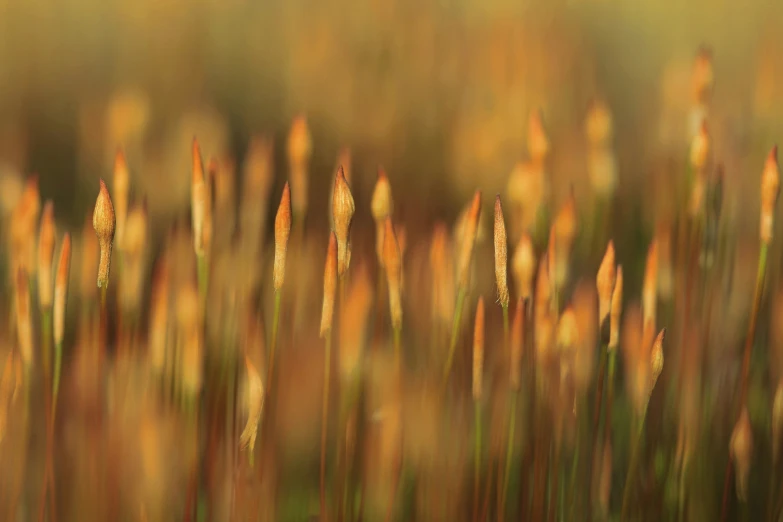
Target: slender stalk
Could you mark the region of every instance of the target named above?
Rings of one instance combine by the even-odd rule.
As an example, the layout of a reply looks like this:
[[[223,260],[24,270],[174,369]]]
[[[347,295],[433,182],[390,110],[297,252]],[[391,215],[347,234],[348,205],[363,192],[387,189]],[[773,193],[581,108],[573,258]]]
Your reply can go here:
[[[320,463],[320,518],[323,522],[327,520],[325,479],[326,469],[326,447],[328,426],[328,412],[330,385],[331,347],[331,329],[325,333],[324,379],[323,390],[322,415],[321,448]]]
[[[197,268],[198,290],[200,301],[200,312],[204,315],[207,299],[209,266],[206,254],[197,254]]]
[[[271,385],[273,377],[273,373],[277,342],[280,318],[281,302],[281,298],[282,294],[280,290],[275,290],[274,295],[273,315],[271,336],[270,340],[269,357],[267,384],[267,389],[271,391]]]
[[[572,462],[570,495],[570,520],[576,520],[576,510],[577,486],[580,469],[580,461],[583,457],[583,444],[589,452],[589,444],[585,444],[585,438],[589,436],[588,430],[589,428],[589,414],[587,409],[588,401],[587,397],[581,397],[577,412],[577,429],[575,441],[575,448]],[[588,490],[588,497],[590,497],[592,492]]]
[[[561,452],[559,444],[553,442],[553,459],[551,465],[551,469],[553,474],[551,478],[549,502],[549,510],[548,517],[549,522],[555,522],[558,510],[559,498],[559,494],[561,486],[559,478],[561,465],[560,458]]]
[[[517,403],[519,392],[515,390],[512,392],[510,410],[509,428],[507,440],[507,446],[505,464],[505,470],[503,476],[502,488],[500,496],[500,502],[498,508],[498,520],[503,520],[505,516],[506,506],[506,498],[510,476],[511,468],[511,463],[513,459],[513,453],[515,438],[515,431],[516,419]]]
[[[747,396],[752,348],[753,344],[765,279],[768,254],[768,245],[762,242],[759,258],[757,276],[754,294],[753,305],[748,332],[744,349],[741,379],[741,390],[737,407],[738,410],[740,405],[744,404]]]
[[[481,427],[481,407],[479,401],[474,401],[474,479],[473,518],[474,522],[478,522],[479,512],[479,501],[480,481],[482,430]]]
[[[51,357],[52,331],[52,313],[51,308],[41,309],[42,363],[44,378],[44,394],[46,429],[46,445],[45,468],[39,507],[39,520],[43,522],[46,516],[45,504],[48,492],[50,500],[50,516],[53,520],[56,515],[54,511],[54,501],[55,497],[53,473],[53,428],[54,418],[51,393],[52,383]]]
[[[751,357],[756,328],[765,279],[768,254],[768,247],[767,243],[762,243],[759,255],[758,267],[752,308],[749,325],[743,352],[743,357],[741,374],[739,399],[734,410],[738,411],[742,404],[745,404],[748,390]],[[728,457],[724,480],[721,521],[725,521],[727,514],[728,498],[730,489],[729,485],[732,472],[732,459]]]
[[[460,288],[458,291],[455,309],[448,355],[444,369],[442,386],[445,390],[450,374],[453,363],[454,355],[456,348],[461,320],[462,310],[466,295],[466,292],[464,288]]]
[[[616,349],[612,349],[608,355],[608,379],[606,384],[607,392],[603,427],[603,446],[600,448],[601,452],[599,455],[603,454],[603,447],[608,443],[612,428],[612,413],[615,383],[615,379],[616,357],[617,359]]]
[[[603,438],[601,436],[601,422],[603,410],[603,396],[604,382],[606,377],[608,361],[608,352],[607,345],[601,343],[601,349],[600,364],[596,392],[594,415],[592,429],[593,455],[601,455]],[[592,513],[592,488],[588,488],[587,499],[587,514]],[[594,459],[588,456],[588,477],[592,483]]]
[[[647,410],[646,404],[639,421],[639,426],[633,443],[632,450],[631,459],[625,482],[621,515],[621,522],[628,520],[631,498],[633,490],[633,483],[634,479],[638,473],[640,462],[641,449]]]
[[[401,328],[393,328],[393,339],[395,359],[395,363],[398,369],[401,361]]]

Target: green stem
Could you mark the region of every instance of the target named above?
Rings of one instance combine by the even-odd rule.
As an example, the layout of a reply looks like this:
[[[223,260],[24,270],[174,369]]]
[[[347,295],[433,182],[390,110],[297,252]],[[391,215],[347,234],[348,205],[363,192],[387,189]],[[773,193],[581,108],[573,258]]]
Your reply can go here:
[[[60,380],[62,361],[62,342],[55,343],[54,375],[53,380],[53,399],[52,414],[53,420],[56,416],[56,413]]]
[[[473,518],[474,522],[478,522],[480,508],[479,507],[480,476],[481,458],[481,438],[482,434],[481,423],[481,407],[479,401],[475,400],[474,403],[474,486],[474,505]]]
[[[444,369],[442,386],[445,390],[451,370],[453,364],[453,360],[459,333],[463,305],[466,297],[466,292],[464,288],[460,288],[458,291],[455,309],[448,355]]]
[[[633,481],[638,472],[644,428],[646,416],[647,407],[646,404],[641,416],[637,433],[632,449],[631,459],[625,482],[621,515],[621,522],[627,521],[630,507],[630,503],[633,489]]]
[[[330,385],[331,345],[331,329],[326,331],[325,340],[324,373],[322,412],[321,446],[320,465],[320,520],[327,520],[326,507],[326,492],[325,485],[326,463],[326,448],[328,425],[328,412]]]

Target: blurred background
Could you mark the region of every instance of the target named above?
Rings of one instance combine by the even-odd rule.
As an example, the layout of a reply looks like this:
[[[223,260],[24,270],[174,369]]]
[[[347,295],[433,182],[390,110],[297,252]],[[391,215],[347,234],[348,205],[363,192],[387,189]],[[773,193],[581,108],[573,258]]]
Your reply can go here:
[[[370,191],[378,163],[410,187],[410,206],[426,203],[453,212],[479,179],[488,194],[504,188],[510,169],[524,154],[527,119],[532,109],[541,108],[551,137],[555,196],[584,171],[582,122],[591,98],[605,98],[614,115],[621,191],[634,190],[635,182],[667,168],[667,160],[687,150],[684,125],[692,60],[701,44],[713,49],[716,83],[711,132],[733,188],[744,194],[743,176],[761,166],[745,162],[753,139],[777,131],[783,90],[783,44],[774,36],[783,19],[783,7],[776,2],[578,1],[565,2],[372,0],[364,1],[135,0],[131,1],[80,0],[66,3],[31,0],[0,4],[0,157],[6,171],[40,174],[42,198],[53,198],[60,215],[79,225],[95,194],[96,177],[110,174],[116,147],[126,148],[138,195],[147,197],[152,216],[188,202],[189,142],[197,133],[207,156],[230,156],[240,163],[251,134],[265,131],[276,138],[276,160],[284,172],[283,140],[293,115],[306,113],[314,137],[314,188],[327,187],[340,146],[351,146],[358,193]],[[747,197],[757,198],[755,182]]]

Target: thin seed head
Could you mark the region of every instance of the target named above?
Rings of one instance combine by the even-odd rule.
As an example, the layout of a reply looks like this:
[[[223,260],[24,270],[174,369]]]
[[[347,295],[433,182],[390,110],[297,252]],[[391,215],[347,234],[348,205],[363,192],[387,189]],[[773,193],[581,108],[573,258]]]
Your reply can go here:
[[[53,270],[52,266],[54,253],[56,232],[55,228],[53,204],[51,201],[47,201],[42,215],[39,235],[38,252],[38,274],[39,300],[41,308],[46,309],[52,307],[53,291]]]
[[[116,220],[116,238],[119,249],[124,249],[124,242],[125,222],[127,213],[129,196],[129,172],[125,156],[121,148],[118,148],[115,157],[113,176],[113,186]]]
[[[95,294],[95,275],[97,271],[99,263],[99,245],[89,214],[85,219],[81,234],[81,245],[79,266],[80,268],[80,298],[88,300]]]
[[[605,254],[599,268],[596,279],[596,284],[599,300],[599,327],[601,327],[607,319],[610,312],[613,290],[615,286],[616,277],[615,256],[614,242],[610,240],[607,247]]]
[[[258,425],[262,414],[265,396],[263,383],[260,374],[246,354],[245,361],[247,376],[247,391],[248,417],[247,422],[240,436],[240,448],[247,449],[251,452],[253,452],[257,435]]]
[[[371,202],[371,212],[376,225],[376,253],[380,263],[383,264],[383,246],[384,242],[383,235],[385,219],[391,216],[393,211],[393,202],[389,180],[383,168],[379,168],[378,175],[375,187],[373,191]]]
[[[616,273],[615,286],[612,294],[610,318],[610,336],[608,346],[610,350],[616,349],[619,342],[619,333],[622,310],[623,288],[623,275],[622,266],[618,265]]]
[[[337,241],[334,232],[330,233],[324,272],[324,289],[320,333],[322,339],[331,333],[333,321],[335,296],[337,284]]]
[[[33,339],[30,304],[30,296],[28,282],[28,277],[23,268],[19,268],[15,281],[16,307],[17,331],[19,348],[22,360],[26,368],[31,368],[33,361]]]
[[[110,268],[112,247],[115,230],[115,214],[111,198],[103,180],[101,178],[100,183],[100,190],[96,202],[93,214],[93,227],[99,242],[100,256],[98,271],[97,286],[100,288],[108,286]]]
[[[376,183],[373,192],[371,202],[371,212],[374,220],[382,224],[387,217],[391,216],[393,209],[393,202],[390,184],[387,176],[383,168],[379,168]]]
[[[772,240],[775,210],[780,188],[780,176],[777,161],[777,146],[774,146],[767,158],[761,181],[761,205],[760,236],[762,243],[769,244]]]
[[[195,137],[192,144],[192,159],[191,206],[194,249],[197,255],[201,256],[205,252],[203,232],[204,232],[205,214],[205,210],[207,195],[203,164],[199,144]]]
[[[752,429],[747,408],[744,404],[740,417],[733,430],[730,442],[730,452],[735,464],[736,474],[736,489],[738,498],[743,502],[747,500],[747,482],[752,459],[753,447]]]
[[[402,322],[401,279],[402,264],[400,251],[395,232],[391,219],[387,217],[385,222],[384,239],[384,267],[386,271],[389,295],[390,313],[393,327],[397,329],[401,328]]]
[[[485,343],[485,314],[483,297],[479,297],[475,318],[473,348],[473,384],[472,388],[473,398],[477,401],[481,399],[483,388],[484,345]]]
[[[461,238],[459,238],[460,246],[457,268],[457,282],[459,288],[466,289],[468,286],[473,249],[477,235],[478,223],[481,207],[481,191],[476,191],[472,200],[464,225]]]
[[[533,279],[535,274],[536,262],[535,254],[532,240],[528,234],[522,234],[516,247],[512,261],[514,276],[515,277],[519,296],[525,299],[532,297],[533,283]]]
[[[507,308],[509,303],[509,292],[507,280],[507,262],[508,254],[507,237],[503,212],[500,197],[498,194],[495,199],[494,224],[494,243],[495,265],[495,274],[499,303],[503,308]]]
[[[650,357],[651,379],[650,393],[652,391],[663,369],[664,362],[663,347],[663,343],[666,329],[664,327],[658,334],[652,346]]]
[[[339,167],[335,180],[332,205],[335,233],[338,244],[338,275],[342,276],[348,268],[348,254],[347,254],[350,230],[353,216],[355,209],[355,203],[349,186],[344,174],[343,166]]]
[[[66,232],[61,247],[58,263],[54,291],[53,326],[54,340],[56,344],[62,344],[64,336],[65,313],[67,300],[69,279],[71,252],[71,239],[70,234]]]
[[[512,323],[510,340],[511,344],[510,349],[510,384],[513,390],[519,390],[521,382],[520,376],[521,372],[522,355],[524,346],[524,314],[526,301],[521,297],[517,299],[516,307]]]
[[[283,287],[285,275],[287,248],[291,227],[291,202],[290,191],[288,181],[284,186],[281,199],[275,219],[275,246],[273,276],[273,284],[275,291],[279,290]]]

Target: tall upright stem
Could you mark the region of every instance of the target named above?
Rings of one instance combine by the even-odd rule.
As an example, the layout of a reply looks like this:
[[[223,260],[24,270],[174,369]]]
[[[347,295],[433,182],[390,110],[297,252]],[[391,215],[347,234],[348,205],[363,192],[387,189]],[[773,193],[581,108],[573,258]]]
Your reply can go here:
[[[320,520],[327,521],[326,506],[326,492],[325,487],[326,465],[326,449],[328,425],[328,412],[330,385],[331,347],[331,329],[326,332],[325,337],[324,374],[322,412],[321,449],[320,462]]]
[[[466,295],[466,292],[464,288],[460,288],[458,291],[455,309],[448,355],[444,369],[442,386],[445,390],[450,374],[459,333],[462,311],[463,306]]]

